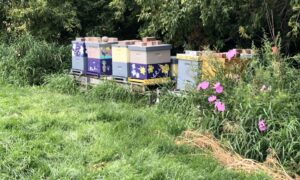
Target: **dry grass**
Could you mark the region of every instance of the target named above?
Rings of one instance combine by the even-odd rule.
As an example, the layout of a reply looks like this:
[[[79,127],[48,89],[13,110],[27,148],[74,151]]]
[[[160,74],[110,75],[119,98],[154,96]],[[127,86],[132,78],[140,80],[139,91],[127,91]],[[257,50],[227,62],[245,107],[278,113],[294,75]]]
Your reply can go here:
[[[223,145],[216,139],[212,135],[208,134],[201,134],[194,131],[184,131],[181,136],[177,138],[176,143],[178,145],[186,144],[201,148],[202,149],[211,151],[213,156],[222,164],[228,168],[240,171],[244,171],[250,173],[255,173],[259,171],[262,171],[271,177],[275,179],[282,180],[300,179],[297,175],[293,178],[289,176],[280,164],[277,159],[276,153],[270,149],[268,150],[269,154],[267,157],[265,162],[261,163],[255,161],[250,159],[246,159],[237,154],[233,152],[228,148]]]

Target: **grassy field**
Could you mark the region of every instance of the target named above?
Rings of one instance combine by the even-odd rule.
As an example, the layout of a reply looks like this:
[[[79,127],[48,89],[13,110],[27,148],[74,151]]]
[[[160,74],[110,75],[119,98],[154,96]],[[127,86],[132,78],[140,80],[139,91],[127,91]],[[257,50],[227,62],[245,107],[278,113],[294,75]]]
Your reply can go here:
[[[174,140],[186,126],[186,120],[180,119],[170,114],[159,114],[155,107],[139,107],[133,104],[106,101],[98,102],[89,100],[81,95],[72,96],[52,92],[40,87],[18,88],[1,84],[0,90],[0,179],[18,179],[22,178],[29,179],[39,179],[44,178],[59,179],[190,179],[267,179],[262,175],[247,175],[243,173],[230,171],[219,165],[208,153],[193,148],[175,145]]]

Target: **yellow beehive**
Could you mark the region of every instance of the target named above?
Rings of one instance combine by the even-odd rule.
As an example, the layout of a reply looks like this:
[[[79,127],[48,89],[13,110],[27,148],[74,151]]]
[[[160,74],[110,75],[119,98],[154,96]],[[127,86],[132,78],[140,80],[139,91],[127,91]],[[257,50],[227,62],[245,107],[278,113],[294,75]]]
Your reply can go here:
[[[225,66],[226,59],[222,57],[219,57],[214,54],[210,54],[208,55],[205,54],[201,55],[200,59],[202,63],[201,69],[202,74],[202,78],[205,79],[209,79],[213,77],[215,77],[216,73],[218,70],[219,69],[224,68]]]
[[[127,46],[115,45],[112,48],[112,56],[113,62],[118,62],[129,63],[130,58],[129,51],[129,50]]]
[[[243,72],[247,65],[250,61],[250,59],[242,59],[238,57],[235,57],[230,60],[227,59],[225,54],[223,53],[212,53],[214,54],[205,55],[207,54],[203,54],[200,58],[202,62],[202,77],[206,79],[210,78],[215,77],[217,71],[220,70],[224,72],[226,76],[230,76],[235,74],[239,75]]]

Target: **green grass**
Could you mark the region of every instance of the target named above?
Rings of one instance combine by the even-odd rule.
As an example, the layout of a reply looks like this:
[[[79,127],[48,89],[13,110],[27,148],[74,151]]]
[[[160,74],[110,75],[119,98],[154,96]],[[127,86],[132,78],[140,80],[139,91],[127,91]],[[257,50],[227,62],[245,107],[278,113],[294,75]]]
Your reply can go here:
[[[174,139],[186,127],[186,121],[169,114],[161,114],[153,107],[138,107],[132,104],[109,101],[92,102],[81,95],[66,95],[53,92],[41,87],[18,88],[1,84],[0,90],[0,179],[39,179],[44,178],[59,179],[190,179],[267,179],[264,175],[259,174],[250,176],[243,173],[228,170],[218,164],[209,154],[198,149],[183,146],[179,147],[174,144]]]

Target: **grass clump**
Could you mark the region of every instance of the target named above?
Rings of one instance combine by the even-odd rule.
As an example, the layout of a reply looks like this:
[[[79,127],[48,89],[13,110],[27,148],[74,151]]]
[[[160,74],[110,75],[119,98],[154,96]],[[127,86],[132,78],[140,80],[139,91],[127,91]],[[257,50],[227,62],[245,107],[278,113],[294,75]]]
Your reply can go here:
[[[54,75],[49,75],[45,77],[45,87],[49,89],[50,90],[56,91],[62,93],[71,94],[75,94],[79,92],[79,87],[77,83],[73,78],[68,75],[64,74],[52,74]]]
[[[119,85],[114,82],[108,81],[103,82],[105,83],[96,86],[88,90],[85,94],[85,95],[89,100],[94,101],[112,100],[118,102],[125,102],[139,104],[146,104],[147,100],[147,98],[141,94],[140,94],[136,92],[131,92],[130,89]]]

